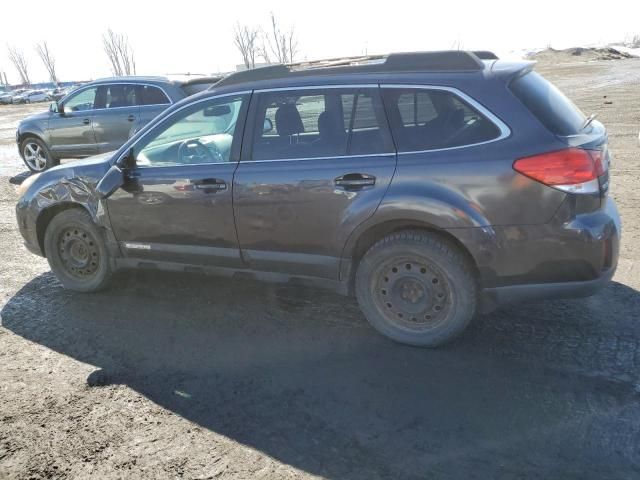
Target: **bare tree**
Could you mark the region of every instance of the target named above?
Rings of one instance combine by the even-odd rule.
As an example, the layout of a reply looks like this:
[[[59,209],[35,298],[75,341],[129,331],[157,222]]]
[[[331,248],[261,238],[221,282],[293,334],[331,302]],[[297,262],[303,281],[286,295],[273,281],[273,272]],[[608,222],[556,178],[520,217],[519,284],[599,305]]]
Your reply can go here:
[[[58,79],[56,74],[55,65],[55,60],[48,48],[48,45],[46,41],[36,44],[35,48],[40,58],[44,64],[49,74],[51,80],[54,84],[58,85]]]
[[[288,31],[284,32],[280,29],[276,18],[273,12],[271,14],[271,30],[268,34],[264,34],[263,43],[259,50],[261,55],[267,63],[270,63],[271,55],[273,55],[275,61],[279,63],[292,63],[298,51],[298,42],[294,27],[291,27]]]
[[[116,76],[131,75],[136,75],[136,69],[134,53],[126,35],[116,33],[109,28],[103,36],[103,42],[104,50],[111,64],[112,73]]]
[[[257,52],[258,56],[262,58],[265,63],[269,64],[271,63],[271,59],[268,46],[266,45],[268,44],[267,39],[265,34],[263,34],[261,43],[257,46]]]
[[[28,73],[28,65],[26,60],[22,51],[17,49],[14,47],[8,46],[8,55],[11,62],[14,66],[18,72],[20,76],[22,84],[29,85],[31,84]]]
[[[259,35],[259,31],[256,27],[242,26],[237,22],[234,28],[234,43],[242,55],[244,64],[247,69],[255,68],[255,60],[258,53],[258,45],[257,43]]]

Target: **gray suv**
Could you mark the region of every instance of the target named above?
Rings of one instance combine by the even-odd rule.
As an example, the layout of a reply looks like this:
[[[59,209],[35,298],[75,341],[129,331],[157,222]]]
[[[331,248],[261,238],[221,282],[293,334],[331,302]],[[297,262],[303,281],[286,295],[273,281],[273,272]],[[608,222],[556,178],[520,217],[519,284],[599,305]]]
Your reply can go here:
[[[511,301],[591,295],[609,282],[617,266],[621,223],[614,202],[608,195],[610,154],[605,126],[580,112],[563,94],[533,70],[533,62],[509,63],[463,51],[402,54],[329,62],[267,67],[228,76],[209,90],[175,104],[146,126],[115,153],[60,166],[25,180],[17,207],[18,226],[29,250],[45,257],[64,287],[88,293],[105,287],[115,270],[129,267],[248,276],[267,281],[291,281],[327,287],[344,294],[355,294],[365,316],[376,329],[396,341],[421,346],[437,346],[461,333],[477,312],[486,312]]]
[[[186,97],[197,82],[208,86],[218,79],[203,78],[185,82],[172,81],[163,77],[123,77],[97,80],[82,86],[51,105],[49,111],[31,116],[20,122],[16,134],[16,138],[20,154],[27,167],[34,172],[40,172],[57,164],[61,158],[81,158],[105,152],[116,150],[129,139],[131,135],[172,104]]]

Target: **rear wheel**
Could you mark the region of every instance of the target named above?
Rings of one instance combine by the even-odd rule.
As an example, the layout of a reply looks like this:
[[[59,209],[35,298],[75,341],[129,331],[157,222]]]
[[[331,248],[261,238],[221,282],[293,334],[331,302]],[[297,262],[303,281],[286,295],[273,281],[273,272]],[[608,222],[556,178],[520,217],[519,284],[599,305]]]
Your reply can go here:
[[[474,316],[477,300],[477,286],[472,270],[465,257],[451,244],[439,236],[421,231],[401,231],[387,236],[372,246],[363,257],[356,273],[356,292],[359,304],[368,321],[381,333],[398,342],[420,346],[437,346],[449,341],[462,332]]]
[[[52,167],[56,164],[56,163],[44,142],[35,137],[26,137],[20,144],[20,150],[22,154],[22,157],[27,167],[33,172],[40,172]]]
[[[97,228],[87,212],[78,208],[74,208],[60,213],[51,220],[45,232],[45,251],[50,267],[65,288],[83,292],[91,292],[103,289],[107,284],[111,275],[111,269],[107,249]]]

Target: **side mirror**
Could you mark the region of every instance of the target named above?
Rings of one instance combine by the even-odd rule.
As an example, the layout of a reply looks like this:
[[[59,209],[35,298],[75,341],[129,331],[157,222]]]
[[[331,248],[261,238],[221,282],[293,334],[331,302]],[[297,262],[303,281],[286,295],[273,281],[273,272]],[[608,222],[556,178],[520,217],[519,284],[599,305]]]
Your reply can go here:
[[[123,157],[122,156],[118,164],[119,168],[122,170],[131,170],[135,168],[137,164],[135,156],[133,147],[131,147]]]
[[[107,172],[97,185],[96,187],[96,191],[100,199],[105,199],[112,195],[114,192],[124,184],[124,175],[121,169],[117,165],[113,165]]]
[[[266,133],[271,132],[273,129],[273,125],[272,121],[268,118],[265,118],[263,126],[263,134]]]

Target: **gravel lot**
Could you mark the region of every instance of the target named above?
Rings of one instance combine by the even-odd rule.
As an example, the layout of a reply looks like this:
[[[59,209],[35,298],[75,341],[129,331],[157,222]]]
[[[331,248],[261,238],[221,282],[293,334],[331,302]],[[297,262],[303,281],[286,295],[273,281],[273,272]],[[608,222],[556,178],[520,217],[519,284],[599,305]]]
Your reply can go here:
[[[613,152],[612,191],[622,214],[624,232],[621,263],[613,283],[593,298],[518,306],[480,317],[457,342],[435,351],[399,346],[377,335],[366,323],[355,302],[327,292],[183,275],[120,274],[109,292],[87,295],[65,292],[49,271],[46,261],[25,252],[14,220],[15,186],[24,170],[13,142],[17,120],[47,105],[0,106],[0,441],[0,478],[306,478],[355,479],[638,478],[640,471],[640,162],[638,146],[640,123],[640,59],[541,66],[537,69],[558,84],[587,113],[596,112],[609,129]]]

